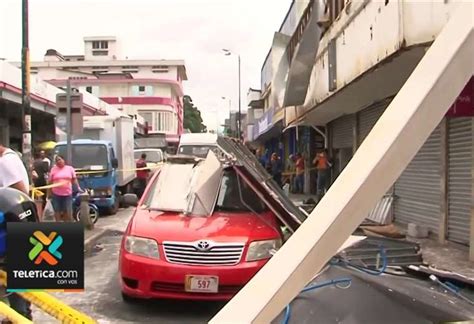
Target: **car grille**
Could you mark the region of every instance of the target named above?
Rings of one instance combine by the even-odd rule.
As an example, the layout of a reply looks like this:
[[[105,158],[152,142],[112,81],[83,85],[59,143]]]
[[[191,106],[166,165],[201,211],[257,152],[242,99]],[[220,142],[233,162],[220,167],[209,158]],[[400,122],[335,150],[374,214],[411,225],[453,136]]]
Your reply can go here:
[[[206,251],[199,250],[197,247],[197,242],[163,242],[163,246],[165,254],[166,260],[171,263],[180,264],[196,265],[213,266],[234,265],[240,262],[244,247],[244,243],[210,243],[210,248]]]

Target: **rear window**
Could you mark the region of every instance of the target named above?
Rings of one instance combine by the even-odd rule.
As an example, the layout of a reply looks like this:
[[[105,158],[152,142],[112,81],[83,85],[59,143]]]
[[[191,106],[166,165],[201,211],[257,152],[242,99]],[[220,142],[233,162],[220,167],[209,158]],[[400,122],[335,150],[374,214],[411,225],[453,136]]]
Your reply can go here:
[[[263,201],[258,197],[251,187],[247,185],[247,183],[240,178],[233,169],[229,169],[224,172],[222,179],[216,206],[216,210],[224,211],[247,212],[251,212],[253,211],[259,213],[266,211],[267,208]]]
[[[179,147],[178,154],[181,155],[187,155],[194,156],[202,158],[206,158],[207,155],[209,150],[213,150],[217,149],[217,146],[213,145],[183,145]]]
[[[135,151],[134,153],[134,157],[136,160],[140,159],[142,154],[145,153],[146,155],[146,162],[156,163],[158,162],[162,162],[162,156],[160,152],[158,151]]]

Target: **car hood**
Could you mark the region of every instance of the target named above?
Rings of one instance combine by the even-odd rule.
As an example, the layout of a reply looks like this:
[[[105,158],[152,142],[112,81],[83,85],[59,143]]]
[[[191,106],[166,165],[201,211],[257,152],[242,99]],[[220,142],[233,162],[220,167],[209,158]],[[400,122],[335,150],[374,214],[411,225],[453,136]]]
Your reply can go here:
[[[202,217],[190,216],[185,216],[181,214],[171,213],[165,213],[158,211],[138,209],[132,220],[127,234],[142,237],[153,238],[160,244],[164,241],[179,241],[190,242],[205,239],[214,240],[218,242],[245,242],[259,240],[270,239],[279,237],[279,230],[275,219],[271,213],[265,213],[258,216],[248,213],[226,213],[216,212],[211,216]]]

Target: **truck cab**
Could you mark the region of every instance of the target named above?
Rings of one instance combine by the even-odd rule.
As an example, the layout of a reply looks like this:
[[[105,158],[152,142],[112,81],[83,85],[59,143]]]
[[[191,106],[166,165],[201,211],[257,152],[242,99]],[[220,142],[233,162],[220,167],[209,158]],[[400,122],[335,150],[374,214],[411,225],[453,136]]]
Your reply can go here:
[[[218,136],[216,134],[208,133],[188,133],[186,134],[182,134],[180,140],[177,154],[180,155],[197,156],[195,157],[205,158],[210,150],[214,150],[217,149],[217,140]]]

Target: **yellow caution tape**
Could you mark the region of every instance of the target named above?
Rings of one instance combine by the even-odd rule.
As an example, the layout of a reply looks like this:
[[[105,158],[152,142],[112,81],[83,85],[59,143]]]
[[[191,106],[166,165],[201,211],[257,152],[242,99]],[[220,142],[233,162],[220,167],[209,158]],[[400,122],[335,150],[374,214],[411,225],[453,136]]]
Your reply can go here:
[[[165,163],[158,163],[158,164],[154,166],[138,168],[124,169],[118,169],[114,171],[118,172],[127,172],[144,170],[148,170],[161,168],[161,166]],[[87,171],[83,171],[77,170],[76,173],[78,175],[90,174],[105,173],[113,171],[113,170],[107,169],[109,170],[99,170]]]
[[[41,191],[44,190],[62,186],[68,182],[66,181],[62,181],[57,183],[44,186],[37,187],[31,186],[30,187],[31,196],[34,201],[35,197],[40,197],[44,195],[45,194]]]
[[[90,317],[82,313],[67,305],[58,299],[44,292],[18,292],[17,294],[21,295],[22,297],[38,307],[48,314],[57,319],[63,323],[80,324],[96,324],[96,321]],[[6,286],[6,274],[4,271],[0,271],[0,284]],[[26,322],[18,322],[21,323],[28,323]]]
[[[8,320],[15,324],[25,324],[34,323],[21,315],[11,308],[6,304],[2,302],[0,302],[0,314],[4,315]]]

